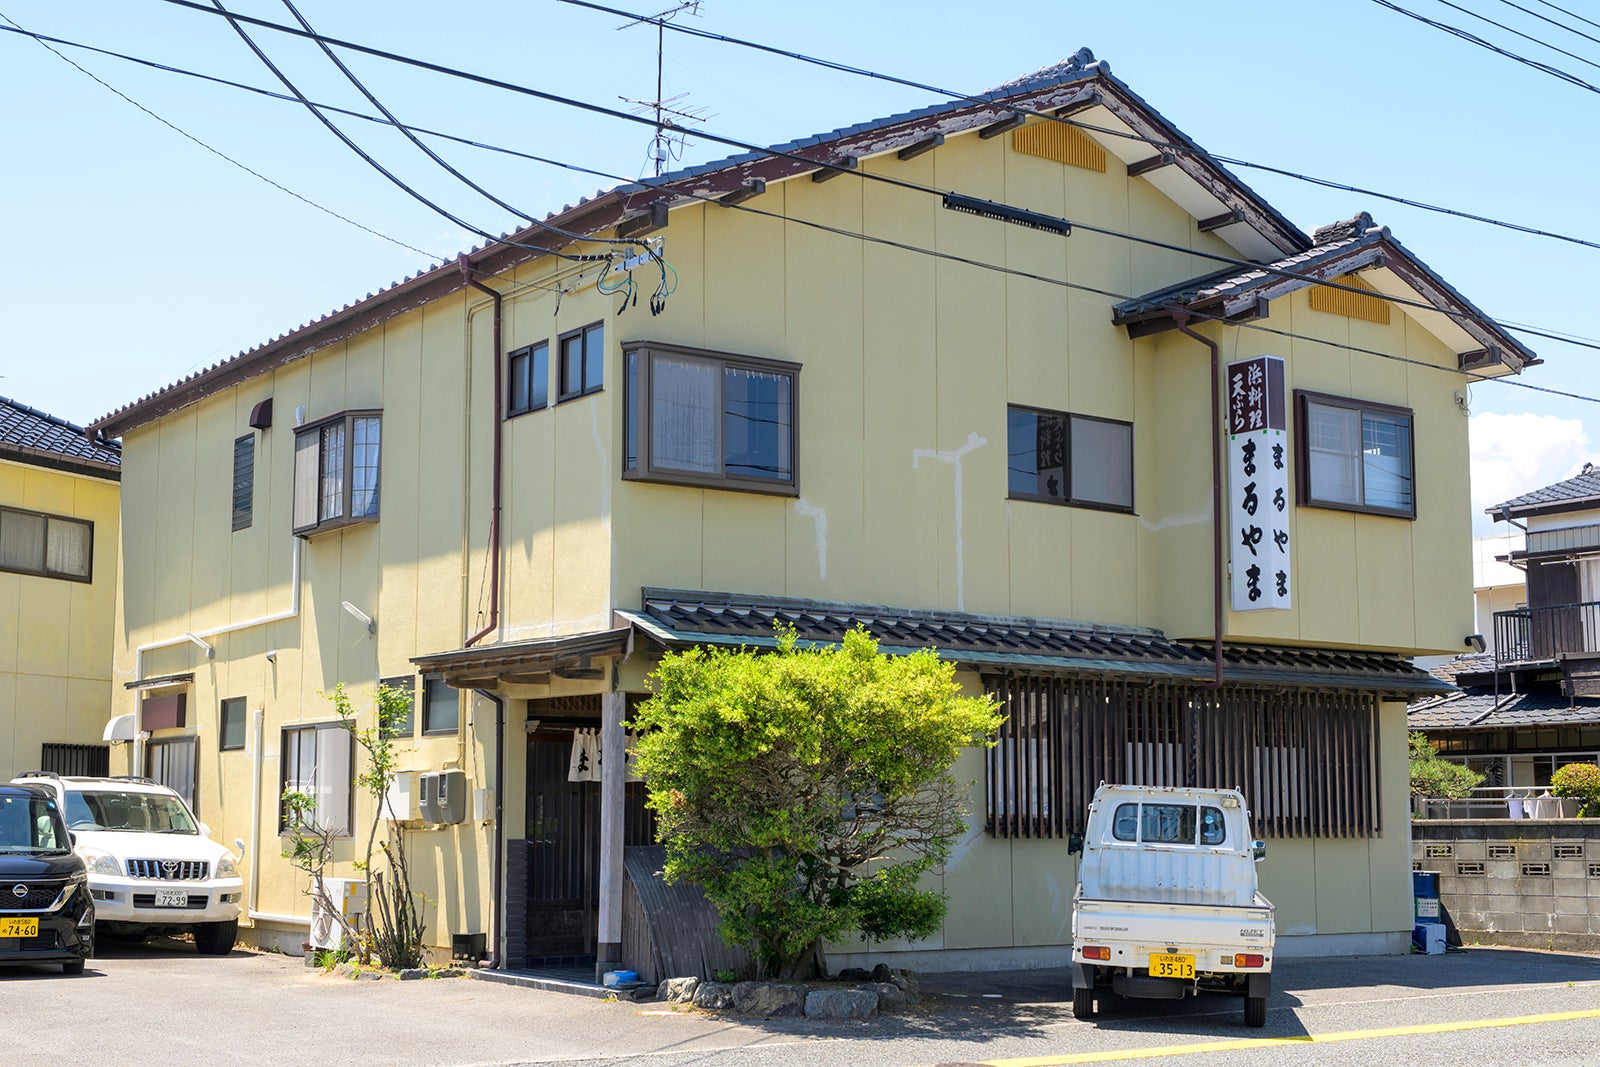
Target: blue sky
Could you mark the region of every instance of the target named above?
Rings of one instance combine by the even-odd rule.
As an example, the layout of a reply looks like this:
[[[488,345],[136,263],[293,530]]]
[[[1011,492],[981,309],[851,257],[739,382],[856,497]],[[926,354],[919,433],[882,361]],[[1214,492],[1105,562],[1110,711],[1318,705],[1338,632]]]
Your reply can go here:
[[[1434,31],[1370,2],[1210,8],[1175,2],[857,3],[759,4],[711,0],[689,24],[964,91],[980,91],[1090,47],[1123,80],[1210,151],[1600,241],[1593,138],[1600,96]],[[6,255],[0,265],[0,393],[81,423],[425,267],[427,257],[313,208],[163,126],[25,37],[0,33],[0,82],[7,161],[0,169]],[[655,94],[655,31],[549,0],[485,1],[452,10],[408,0],[300,0],[300,11],[323,33],[611,106]],[[176,126],[295,193],[402,244],[447,257],[479,240],[387,184],[298,107],[68,49],[73,59]],[[1600,252],[1247,170],[1238,173],[1305,230],[1366,210],[1491,315],[1561,333],[1600,336],[1587,315]],[[930,94],[669,33],[664,93],[709,112],[708,129],[751,142],[774,143],[936,101]],[[644,170],[649,130],[356,55],[346,61],[404,121],[630,176]],[[265,87],[272,77],[220,18],[155,0],[0,0],[0,12],[25,28]],[[1485,382],[1471,389],[1475,508],[1570,475],[1600,452],[1600,405]],[[464,147],[434,147],[511,205],[541,215],[611,182]],[[498,234],[515,220],[433,167],[397,134],[351,120],[347,129],[386,164],[475,226]],[[313,45],[261,30],[260,43],[312,99],[367,109]],[[1599,352],[1539,337],[1526,340],[1548,362],[1523,376],[1534,385],[1600,396]],[[1500,0],[1473,0],[1463,5],[1600,63],[1600,45],[1527,17]],[[1473,31],[1600,83],[1600,71],[1479,23]],[[287,8],[273,0],[236,0],[236,11],[288,23]],[[1474,21],[1431,0],[1406,0],[1414,10],[1466,26]],[[727,155],[718,144],[690,141],[685,163]],[[1527,5],[1600,37],[1600,32],[1532,0]]]

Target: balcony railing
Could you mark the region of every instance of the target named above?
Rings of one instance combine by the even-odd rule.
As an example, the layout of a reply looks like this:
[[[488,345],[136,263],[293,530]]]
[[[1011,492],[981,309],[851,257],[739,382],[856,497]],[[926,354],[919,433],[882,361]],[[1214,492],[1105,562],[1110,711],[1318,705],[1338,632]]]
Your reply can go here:
[[[1473,789],[1467,797],[1456,799],[1412,797],[1412,813],[1415,818],[1432,819],[1497,819],[1520,818],[1533,819],[1576,818],[1581,802],[1575,799],[1550,797],[1545,787],[1481,787]]]
[[[1497,665],[1554,661],[1560,653],[1600,651],[1600,601],[1501,611],[1494,614],[1495,657]]]

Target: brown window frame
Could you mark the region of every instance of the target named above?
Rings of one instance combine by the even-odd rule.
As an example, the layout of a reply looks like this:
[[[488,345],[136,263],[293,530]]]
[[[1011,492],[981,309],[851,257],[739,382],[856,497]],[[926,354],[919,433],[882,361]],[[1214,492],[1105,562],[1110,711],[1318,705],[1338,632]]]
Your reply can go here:
[[[793,497],[799,496],[800,391],[799,382],[802,365],[798,362],[694,348],[657,342],[624,342],[624,403],[623,478],[627,480],[712,489],[732,490]],[[656,466],[651,455],[652,421],[650,394],[653,360],[659,355],[686,357],[731,368],[785,376],[789,383],[789,478],[764,478],[727,473],[726,450],[718,446],[723,455],[723,473],[697,473]],[[727,417],[725,405],[719,419]]]
[[[280,760],[278,774],[278,787],[279,805],[278,826],[280,835],[288,832],[287,814],[282,801],[283,794],[289,790],[287,775],[290,762],[290,739],[306,731],[343,730],[349,745],[348,756],[349,775],[344,784],[346,805],[344,832],[331,834],[336,838],[353,838],[355,831],[355,802],[358,773],[354,734],[349,725],[339,721],[300,723],[280,727]]]
[[[449,736],[459,733],[462,721],[461,702],[461,692],[449,686],[442,674],[430,674],[424,676],[421,691],[421,699],[420,732],[422,736]],[[447,690],[454,696],[456,708],[455,721],[447,727],[432,726],[432,697],[437,685]]]
[[[6,514],[45,519],[43,547],[43,555],[38,568],[0,564],[0,572],[14,573],[90,584],[93,580],[94,544],[94,523],[90,520],[81,519],[28,509],[9,507],[0,507],[0,527],[4,524]],[[57,522],[72,524],[86,528],[87,545],[85,574],[80,575],[69,572],[49,569],[49,524]]]
[[[391,733],[386,731],[380,735],[385,739],[399,741],[409,741],[415,737],[417,722],[417,680],[415,675],[380,678],[378,683],[392,688],[409,690],[412,698],[411,708],[404,730]]]
[[[1136,474],[1134,460],[1134,424],[1129,421],[1020,404],[1007,404],[1007,499],[1030,501],[1060,506],[1132,515],[1136,513]],[[1066,429],[1064,465],[1065,491],[1061,497],[1015,490],[1010,488],[1010,413],[1014,410],[1066,419]],[[1124,505],[1075,497],[1072,492],[1072,428],[1075,421],[1095,422],[1127,428],[1128,436],[1128,504]]]
[[[600,320],[558,335],[554,353],[559,364],[557,369],[558,389],[556,404],[602,391],[604,384],[605,355],[604,320]],[[597,330],[601,332],[600,380],[593,382],[588,382],[587,338],[590,333]],[[578,364],[580,380],[576,385],[568,380],[566,353],[567,343],[575,338],[579,340],[580,348]]]
[[[508,419],[550,407],[549,394],[549,361],[550,341],[546,339],[508,353],[506,372],[506,409],[504,417]],[[528,363],[527,379],[528,385],[526,403],[519,406],[510,384],[514,379],[515,364],[524,360]],[[543,356],[543,374],[538,376],[542,385],[542,398],[537,403],[533,403],[535,374],[540,362],[538,358],[541,349]]]
[[[1359,514],[1415,520],[1417,516],[1416,421],[1413,409],[1379,402],[1367,401],[1306,390],[1294,390],[1295,429],[1296,501],[1298,506],[1342,511]],[[1317,498],[1310,472],[1310,451],[1308,407],[1310,403],[1356,411],[1360,415],[1390,416],[1404,419],[1407,425],[1409,484],[1409,508],[1389,508],[1362,503],[1358,504]],[[1361,493],[1365,499],[1365,464],[1357,466],[1361,476]]]
[[[351,409],[296,427],[293,438],[295,454],[292,464],[291,517],[292,531],[295,535],[305,537],[335,529],[377,522],[381,515],[383,438],[381,409]],[[354,458],[354,420],[370,417],[378,421],[379,429],[377,478],[374,487],[374,510],[372,514],[352,518]],[[325,455],[324,434],[329,427],[340,424],[344,426],[345,441],[342,463],[341,515],[322,518],[323,485],[326,475],[323,465]],[[298,454],[300,439],[316,433],[317,471],[314,503],[318,519],[309,524],[299,524],[293,514],[298,506],[299,486]]]

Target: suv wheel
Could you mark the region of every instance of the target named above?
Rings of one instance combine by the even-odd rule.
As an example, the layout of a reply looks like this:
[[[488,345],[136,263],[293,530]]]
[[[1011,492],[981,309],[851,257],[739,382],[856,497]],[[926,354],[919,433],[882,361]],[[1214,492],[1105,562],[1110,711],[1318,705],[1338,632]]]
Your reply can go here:
[[[234,947],[237,931],[237,920],[229,920],[224,922],[206,923],[197,925],[194,934],[196,946],[201,954],[221,956],[227,956]]]
[[[63,973],[67,975],[80,975],[84,973],[86,961],[82,958],[62,964]]]

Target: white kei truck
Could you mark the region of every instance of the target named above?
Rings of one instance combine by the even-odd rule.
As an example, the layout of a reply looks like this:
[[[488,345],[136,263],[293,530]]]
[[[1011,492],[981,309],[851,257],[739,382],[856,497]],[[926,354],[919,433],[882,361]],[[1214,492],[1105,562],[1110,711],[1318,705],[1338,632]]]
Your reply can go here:
[[[1274,905],[1258,891],[1255,864],[1265,856],[1265,843],[1250,838],[1249,817],[1242,794],[1235,790],[1101,784],[1089,807],[1084,836],[1070,838],[1069,851],[1082,851],[1072,922],[1073,1011],[1078,1019],[1093,1018],[1098,998],[1108,992],[1131,998],[1180,999],[1204,990],[1243,994],[1245,1025],[1259,1028],[1265,1023],[1275,939]]]

